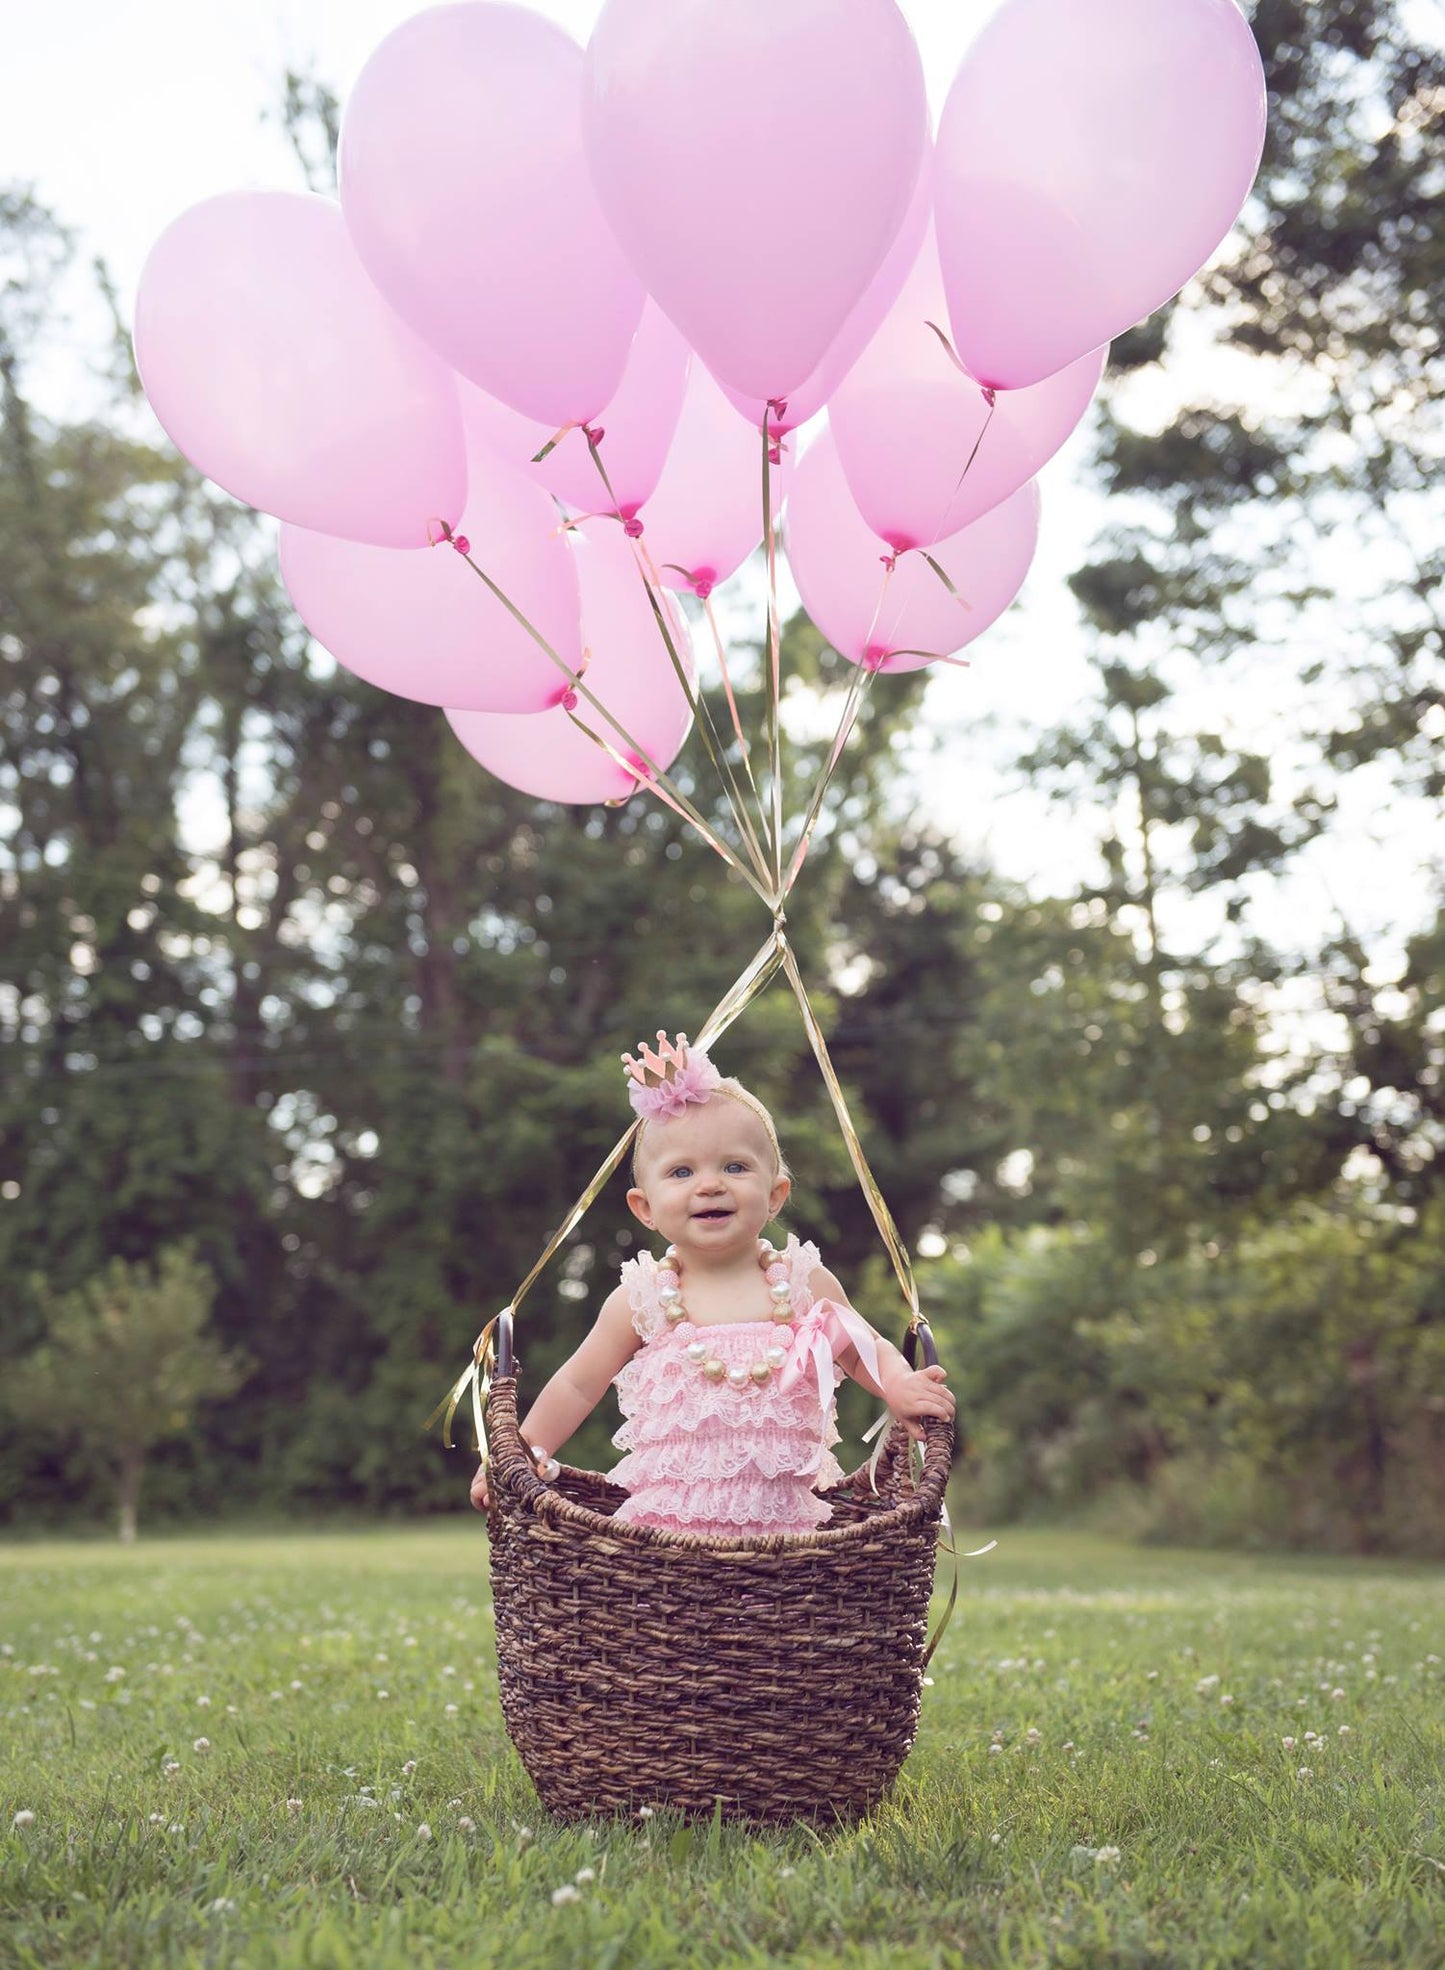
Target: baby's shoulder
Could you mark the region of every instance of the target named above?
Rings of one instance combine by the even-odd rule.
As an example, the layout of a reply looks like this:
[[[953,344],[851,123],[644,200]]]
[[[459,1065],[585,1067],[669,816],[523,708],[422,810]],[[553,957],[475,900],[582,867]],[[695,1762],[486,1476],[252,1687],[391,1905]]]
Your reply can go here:
[[[622,1263],[618,1286],[611,1297],[629,1310],[633,1327],[643,1339],[649,1339],[665,1325],[659,1299],[660,1283],[658,1277],[660,1266],[651,1252],[643,1251]]]

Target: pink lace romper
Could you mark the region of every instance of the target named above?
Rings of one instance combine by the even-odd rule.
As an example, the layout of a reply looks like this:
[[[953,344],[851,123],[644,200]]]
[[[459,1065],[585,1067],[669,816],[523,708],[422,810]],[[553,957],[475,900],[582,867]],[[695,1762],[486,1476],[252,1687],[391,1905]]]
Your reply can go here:
[[[658,1297],[658,1260],[645,1253],[621,1267],[642,1346],[614,1380],[625,1421],[613,1440],[626,1454],[609,1476],[630,1493],[614,1517],[657,1528],[726,1537],[810,1531],[829,1520],[830,1506],[816,1494],[844,1476],[830,1446],[839,1441],[831,1392],[825,1415],[815,1368],[742,1387],[706,1378],[684,1350],[699,1335],[727,1366],[751,1366],[769,1346],[783,1344],[792,1354],[808,1343],[821,1318],[812,1313],[811,1276],[821,1262],[817,1247],[790,1236],[779,1258],[789,1271],[792,1324],[761,1320],[730,1324],[667,1324]]]

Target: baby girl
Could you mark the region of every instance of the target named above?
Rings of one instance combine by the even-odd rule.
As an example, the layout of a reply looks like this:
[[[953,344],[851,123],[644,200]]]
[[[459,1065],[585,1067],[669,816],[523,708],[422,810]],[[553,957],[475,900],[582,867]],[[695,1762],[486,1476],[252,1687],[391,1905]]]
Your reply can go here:
[[[942,1367],[911,1370],[902,1355],[855,1312],[815,1246],[790,1235],[780,1252],[760,1236],[790,1195],[790,1180],[772,1118],[761,1102],[735,1080],[721,1079],[705,1052],[658,1035],[659,1047],[625,1059],[634,1109],[642,1116],[627,1203],[642,1225],[668,1242],[660,1261],[646,1252],[628,1262],[586,1339],[543,1389],[520,1427],[545,1476],[552,1458],[615,1382],[625,1421],[614,1441],[625,1454],[610,1476],[629,1493],[614,1517],[668,1530],[727,1537],[811,1531],[828,1520],[830,1508],[818,1494],[844,1475],[834,1456],[836,1383],[845,1372],[884,1401],[917,1437],[928,1418],[950,1419],[955,1407]],[[471,1485],[473,1505],[487,1505],[485,1464]]]

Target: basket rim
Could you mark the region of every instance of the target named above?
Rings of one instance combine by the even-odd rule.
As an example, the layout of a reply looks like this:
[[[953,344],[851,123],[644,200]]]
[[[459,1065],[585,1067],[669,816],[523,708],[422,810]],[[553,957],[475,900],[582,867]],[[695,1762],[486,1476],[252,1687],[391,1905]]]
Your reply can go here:
[[[914,1495],[861,1521],[803,1532],[724,1536],[679,1532],[615,1519],[565,1498],[554,1486],[538,1477],[522,1442],[516,1408],[516,1372],[494,1379],[487,1397],[492,1448],[488,1461],[494,1479],[493,1494],[500,1512],[504,1498],[532,1517],[598,1536],[673,1552],[705,1552],[714,1557],[779,1556],[793,1552],[832,1551],[878,1539],[882,1535],[910,1530],[927,1520],[941,1517],[943,1493],[953,1458],[954,1434],[952,1424],[934,1420],[925,1425],[924,1467]],[[604,1476],[568,1466],[583,1475]]]

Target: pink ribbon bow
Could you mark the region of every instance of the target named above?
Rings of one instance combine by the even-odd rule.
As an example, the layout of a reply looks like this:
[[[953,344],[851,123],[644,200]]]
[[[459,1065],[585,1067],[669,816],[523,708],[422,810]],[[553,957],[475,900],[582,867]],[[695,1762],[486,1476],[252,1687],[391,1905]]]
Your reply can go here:
[[[779,1388],[787,1392],[806,1374],[810,1361],[817,1380],[820,1406],[826,1420],[835,1389],[835,1354],[852,1345],[877,1386],[881,1386],[881,1370],[873,1331],[853,1309],[830,1300],[816,1301],[807,1313],[794,1319],[794,1342],[780,1372]]]

